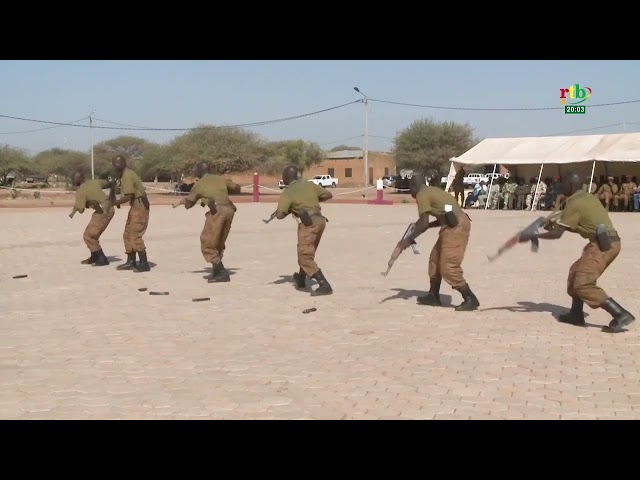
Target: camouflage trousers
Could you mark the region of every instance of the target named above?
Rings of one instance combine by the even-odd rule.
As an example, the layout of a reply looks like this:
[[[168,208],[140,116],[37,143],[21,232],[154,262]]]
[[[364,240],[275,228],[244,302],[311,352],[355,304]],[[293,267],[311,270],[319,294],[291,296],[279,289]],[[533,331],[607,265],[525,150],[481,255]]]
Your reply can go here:
[[[226,246],[226,241],[230,232],[231,227],[235,213],[235,211],[232,207],[222,206],[218,206],[216,214],[211,214],[210,211],[205,214],[206,218],[204,227],[200,235],[201,251],[204,258],[207,263],[216,264],[222,260]]]
[[[108,226],[114,215],[115,211],[114,207],[107,202],[103,207],[104,213],[101,214],[96,212],[93,213],[89,222],[85,229],[83,236],[84,241],[91,253],[95,253],[101,250],[99,239]]]
[[[326,221],[324,217],[312,215],[313,225],[308,228],[301,223],[298,224],[297,237],[297,248],[298,264],[308,277],[312,277],[320,270],[315,261],[315,255],[323,234],[326,227]]]
[[[612,243],[611,249],[606,252],[602,252],[598,246],[597,241],[593,240],[588,243],[584,248],[581,256],[570,268],[569,275],[567,281],[567,291],[568,295],[577,297],[584,301],[589,307],[596,309],[609,298],[606,292],[600,287],[595,284],[600,277],[619,254],[621,250],[621,243],[617,241]]]
[[[144,205],[141,199],[135,199],[130,208],[125,226],[123,238],[126,255],[135,252],[146,252],[146,247],[143,238],[148,226],[149,218],[149,210]]]
[[[458,225],[452,228],[447,226],[441,227],[438,238],[432,250],[429,259],[429,275],[430,279],[442,279],[453,288],[464,287],[467,283],[463,275],[463,271],[461,264],[464,258],[470,235],[471,222],[468,216],[464,213],[458,216]]]

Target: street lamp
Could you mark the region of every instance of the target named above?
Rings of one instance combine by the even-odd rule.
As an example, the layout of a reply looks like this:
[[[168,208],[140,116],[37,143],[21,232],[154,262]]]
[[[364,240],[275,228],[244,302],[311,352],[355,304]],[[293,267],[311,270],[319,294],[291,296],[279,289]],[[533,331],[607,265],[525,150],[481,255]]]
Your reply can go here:
[[[364,175],[365,189],[365,196],[368,196],[369,179],[368,156],[368,98],[365,94],[360,91],[358,87],[354,87],[355,91],[360,94],[364,97],[365,120],[364,139]]]
[[[91,176],[93,180],[94,178],[94,153],[93,132],[93,115],[96,111],[92,111],[89,116],[90,128],[90,136],[91,148],[90,152],[91,160]]]

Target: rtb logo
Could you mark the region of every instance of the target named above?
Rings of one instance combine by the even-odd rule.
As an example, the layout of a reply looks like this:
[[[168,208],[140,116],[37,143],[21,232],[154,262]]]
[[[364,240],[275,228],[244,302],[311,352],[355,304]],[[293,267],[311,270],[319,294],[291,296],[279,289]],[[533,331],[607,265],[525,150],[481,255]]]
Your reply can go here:
[[[584,102],[591,97],[592,93],[592,89],[588,87],[581,88],[579,84],[574,85],[567,88],[560,88],[560,104],[567,105],[567,98],[571,100],[577,100],[568,104],[572,105],[576,105]]]

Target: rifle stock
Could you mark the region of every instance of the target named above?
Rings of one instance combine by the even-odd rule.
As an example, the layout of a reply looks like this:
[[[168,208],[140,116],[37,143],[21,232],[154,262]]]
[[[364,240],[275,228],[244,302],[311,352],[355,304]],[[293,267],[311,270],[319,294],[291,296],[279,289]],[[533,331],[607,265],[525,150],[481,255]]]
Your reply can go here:
[[[266,225],[267,224],[272,221],[272,220],[276,218],[276,212],[275,210],[267,220],[263,219],[263,221]]]

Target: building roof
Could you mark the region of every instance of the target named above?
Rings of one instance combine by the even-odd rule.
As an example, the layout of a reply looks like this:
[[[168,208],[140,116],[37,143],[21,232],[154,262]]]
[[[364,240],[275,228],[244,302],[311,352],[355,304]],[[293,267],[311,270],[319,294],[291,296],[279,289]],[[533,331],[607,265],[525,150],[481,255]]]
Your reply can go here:
[[[334,152],[329,152],[325,155],[327,159],[339,159],[364,158],[364,150],[342,150]],[[372,154],[380,154],[393,155],[393,152],[379,151],[371,151],[371,150],[367,153]]]
[[[342,151],[329,152],[326,156],[327,159],[338,159],[357,158],[365,156],[363,150],[340,150]]]

